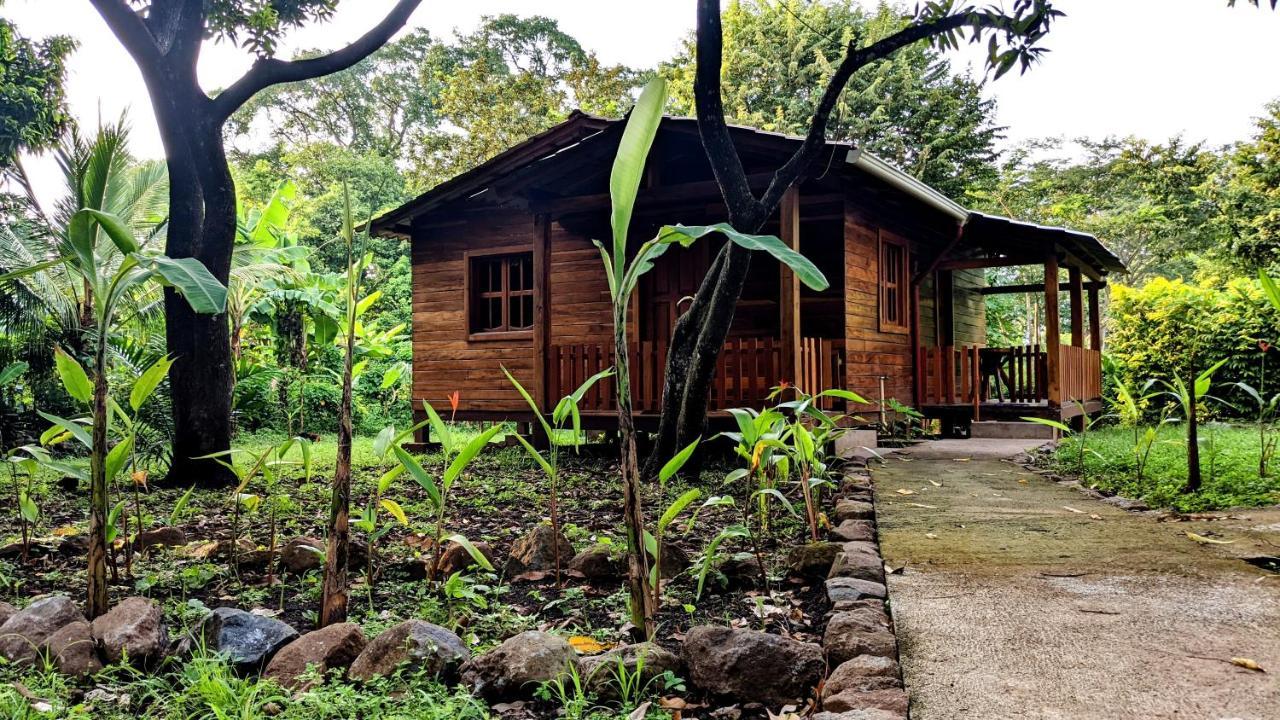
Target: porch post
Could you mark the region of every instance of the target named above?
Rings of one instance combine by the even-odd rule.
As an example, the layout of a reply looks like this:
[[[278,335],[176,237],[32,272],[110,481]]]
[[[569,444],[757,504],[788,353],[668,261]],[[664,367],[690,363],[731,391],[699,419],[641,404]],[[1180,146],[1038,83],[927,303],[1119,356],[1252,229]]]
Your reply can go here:
[[[1069,293],[1071,336],[1071,345],[1078,347],[1084,347],[1083,307],[1083,293],[1082,274],[1079,267],[1072,265],[1069,269]]]
[[[535,219],[534,246],[533,250],[534,310],[533,352],[534,358],[534,381],[533,394],[535,402],[542,412],[548,411],[550,407],[548,380],[548,358],[550,343],[550,306],[549,299],[550,235],[550,217],[546,214],[537,214]]]
[[[1100,315],[1099,292],[1099,288],[1095,286],[1091,285],[1088,291],[1089,315],[1090,337],[1090,348],[1096,351],[1101,351],[1103,343]]]
[[[1060,323],[1058,291],[1059,287],[1059,269],[1057,256],[1051,253],[1046,259],[1044,265],[1045,326],[1046,352],[1046,377],[1047,398],[1051,406],[1061,406],[1061,393],[1059,369],[1060,355]]]
[[[784,265],[780,265],[779,329],[780,349],[780,378],[800,386],[801,323],[800,284],[794,272]],[[780,206],[780,239],[789,247],[799,253],[800,247],[800,233],[799,188],[793,186],[784,193]],[[803,387],[804,391],[812,393],[819,391],[823,388]]]

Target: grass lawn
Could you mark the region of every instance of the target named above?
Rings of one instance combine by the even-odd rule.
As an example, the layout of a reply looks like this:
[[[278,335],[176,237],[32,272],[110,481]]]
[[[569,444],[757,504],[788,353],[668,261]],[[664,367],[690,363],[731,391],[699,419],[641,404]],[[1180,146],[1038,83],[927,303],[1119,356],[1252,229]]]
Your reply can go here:
[[[1111,426],[1089,432],[1086,439],[1085,481],[1096,488],[1143,500],[1153,507],[1169,507],[1186,512],[1280,503],[1280,458],[1274,459],[1265,477],[1259,477],[1259,440],[1256,426],[1207,423],[1199,427],[1202,488],[1198,493],[1184,493],[1187,476],[1185,425],[1167,425],[1160,429],[1142,473],[1138,478],[1133,428]],[[1057,451],[1056,465],[1062,471],[1078,474],[1079,440],[1073,437],[1063,442]]]

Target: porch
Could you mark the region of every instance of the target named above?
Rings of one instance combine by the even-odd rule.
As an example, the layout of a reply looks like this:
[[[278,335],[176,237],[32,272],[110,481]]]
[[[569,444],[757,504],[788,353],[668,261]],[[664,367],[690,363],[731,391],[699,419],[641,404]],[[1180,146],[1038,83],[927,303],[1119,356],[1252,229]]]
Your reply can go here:
[[[999,268],[1033,265],[1043,268],[1043,282],[981,287],[977,292],[984,302],[989,295],[1032,294],[1043,296],[1043,338],[1033,329],[1028,329],[1028,343],[1011,347],[989,347],[982,344],[917,346],[915,368],[918,405],[926,415],[962,425],[981,420],[1014,419],[1025,416],[1063,420],[1099,410],[1102,404],[1102,334],[1100,297],[1109,263],[1090,256],[1091,246],[1077,234],[976,214],[968,231],[988,242],[978,253],[963,257],[948,257],[945,252],[934,260],[928,271],[941,274],[958,269]],[[1054,243],[1039,243],[1039,258],[1034,244],[1017,242],[1020,237],[1042,236],[1046,231],[1061,233]],[[1063,333],[1062,300],[1066,300],[1068,332]]]
[[[787,372],[789,348],[779,337],[739,337],[728,340],[720,354],[709,398],[709,411],[722,415],[730,408],[744,407],[761,408],[776,403],[768,397],[774,388],[785,381],[812,393],[825,388],[845,388],[845,344],[843,340],[807,337],[801,339],[794,364],[795,373]],[[613,345],[595,343],[550,346],[547,374],[550,397],[562,397],[573,392],[588,378],[615,365]],[[633,412],[638,416],[657,416],[660,412],[668,345],[664,342],[641,341],[629,343]],[[585,414],[612,415],[617,409],[613,382],[596,383],[584,396],[578,407]],[[825,410],[843,412],[844,403],[827,397],[822,406]]]

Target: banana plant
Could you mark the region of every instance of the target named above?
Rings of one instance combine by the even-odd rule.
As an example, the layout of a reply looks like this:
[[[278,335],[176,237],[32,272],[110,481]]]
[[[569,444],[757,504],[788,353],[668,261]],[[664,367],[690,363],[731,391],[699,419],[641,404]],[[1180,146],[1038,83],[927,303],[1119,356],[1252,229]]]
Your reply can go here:
[[[1092,416],[1088,413],[1086,403],[1076,400],[1080,421],[1078,430],[1061,421],[1048,418],[1024,416],[1022,420],[1053,428],[1061,433],[1063,437],[1071,437],[1075,443],[1077,450],[1077,472],[1082,483],[1087,483],[1088,479],[1086,460],[1086,455],[1090,454],[1101,459],[1101,454],[1091,448],[1087,448],[1088,433],[1097,424],[1103,421],[1107,416]]]
[[[221,314],[225,309],[227,289],[195,258],[173,258],[145,251],[128,224],[113,214],[93,209],[106,191],[105,173],[82,189],[81,208],[73,214],[66,228],[62,256],[0,276],[0,284],[60,266],[80,280],[92,301],[94,347],[92,380],[78,360],[59,350],[55,357],[58,373],[70,396],[90,409],[92,418],[86,444],[90,449],[90,510],[86,615],[92,620],[108,610],[107,578],[109,482],[123,468],[126,455],[118,446],[108,449],[109,397],[108,339],[116,321],[116,309],[124,299],[155,283],[176,290],[198,314]],[[68,432],[84,433],[83,425],[42,413],[43,417]],[[107,259],[109,247],[119,257]]]
[[[702,491],[696,488],[691,488],[680,494],[667,506],[659,517],[651,533],[646,531],[645,536],[646,549],[652,560],[650,571],[649,580],[653,595],[652,600],[653,607],[661,607],[662,597],[661,570],[663,547],[667,531],[670,527],[690,505],[702,497]],[[679,473],[698,449],[701,437],[687,446],[669,460],[659,471],[659,504],[665,500],[667,482]]]
[[[371,608],[376,576],[375,569],[376,544],[395,526],[391,523],[380,524],[380,512],[389,515],[402,526],[409,526],[408,518],[401,504],[393,498],[386,497],[393,483],[405,470],[404,465],[397,462],[394,466],[383,471],[376,482],[373,495],[363,512],[351,523],[368,536],[369,550],[367,554],[366,580]],[[393,449],[397,448],[418,429],[425,425],[425,421],[399,433],[393,425],[383,428],[373,440],[373,450],[382,471]]]
[[[1228,361],[1224,358],[1197,375],[1189,388],[1180,377],[1174,377],[1172,382],[1162,382],[1167,389],[1165,393],[1180,405],[1184,414],[1187,430],[1187,449],[1188,477],[1184,492],[1198,492],[1201,484],[1201,471],[1199,459],[1198,418],[1198,410],[1201,401],[1206,399],[1222,402],[1221,399],[1208,395],[1214,374]]]
[[[1245,392],[1254,402],[1256,409],[1256,417],[1255,422],[1258,434],[1259,450],[1258,478],[1266,478],[1268,463],[1275,453],[1277,444],[1277,439],[1273,433],[1268,434],[1274,427],[1280,405],[1280,393],[1274,394],[1269,398],[1265,398],[1262,392],[1247,383],[1241,381],[1235,383],[1236,387]]]
[[[725,482],[734,482],[748,477],[751,482],[744,491],[744,510],[750,500],[754,500],[757,511],[757,523],[763,533],[768,533],[770,526],[770,498],[778,496],[775,483],[778,472],[786,470],[784,435],[786,431],[786,418],[781,411],[771,408],[760,411],[750,408],[733,408],[728,411],[738,426],[738,432],[726,432],[721,435],[735,442],[734,452],[747,463],[748,467],[732,474]]]
[[[786,413],[788,418],[782,436],[783,448],[791,462],[778,465],[782,470],[793,465],[799,476],[799,484],[806,511],[806,517],[812,541],[819,540],[820,515],[817,494],[823,487],[831,485],[827,450],[847,430],[840,424],[845,415],[832,415],[821,408],[821,400],[832,397],[853,404],[867,404],[866,400],[855,392],[839,389],[827,389],[811,395],[794,386],[795,399],[777,404],[775,410]],[[920,414],[912,409],[901,406],[911,413]],[[773,395],[781,395],[780,390]]]
[[[526,402],[539,422],[549,446],[546,458],[522,436],[516,435],[517,439],[548,477],[549,484],[548,507],[553,537],[560,538],[558,489],[560,476],[560,445],[556,440],[569,422],[572,435],[571,445],[576,453],[579,447],[581,434],[581,421],[579,407],[582,397],[598,382],[613,375],[612,367],[600,372],[589,378],[571,394],[561,398],[549,416],[544,416],[528,392],[504,366],[503,371],[509,381]],[[554,568],[557,588],[561,586],[561,568],[560,545],[557,541],[554,545]]]
[[[647,157],[661,122],[667,95],[666,81],[658,77],[646,84],[627,119],[611,171],[610,182],[612,244],[608,248],[598,240],[593,240],[602,257],[611,298],[616,372],[615,376],[622,470],[624,524],[627,536],[628,578],[632,624],[647,638],[653,634],[657,609],[652,603],[647,554],[644,545],[645,524],[636,447],[636,433],[632,411],[627,333],[627,317],[631,298],[642,277],[673,244],[688,247],[701,238],[718,235],[748,250],[763,250],[788,266],[810,289],[823,290],[829,283],[815,265],[774,236],[741,234],[727,223],[699,226],[663,226],[655,237],[638,246],[628,263],[628,234]]]
[[[431,475],[414,456],[398,446],[392,447],[392,451],[405,470],[427,494],[436,512],[432,550],[433,556],[428,571],[428,576],[433,582],[437,580],[444,552],[444,542],[453,542],[463,547],[477,564],[487,570],[493,571],[492,563],[464,536],[457,533],[446,536],[444,529],[448,521],[449,495],[455,483],[470,464],[488,445],[492,439],[503,427],[495,424],[465,443],[453,433],[430,404],[424,401],[423,405],[433,435],[439,438],[442,446],[442,455],[440,481],[438,485]]]

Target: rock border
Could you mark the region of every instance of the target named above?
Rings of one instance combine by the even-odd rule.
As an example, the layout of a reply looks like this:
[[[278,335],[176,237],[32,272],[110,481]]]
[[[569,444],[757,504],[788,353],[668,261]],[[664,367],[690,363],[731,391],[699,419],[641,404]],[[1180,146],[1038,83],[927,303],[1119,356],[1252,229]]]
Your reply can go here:
[[[842,545],[832,561],[825,588],[832,608],[823,638],[829,673],[821,691],[822,712],[813,716],[814,720],[909,720],[909,702],[899,662],[899,648],[889,600],[876,522],[874,484],[866,459],[854,457],[846,462],[839,489],[833,494],[828,514],[831,525],[828,537]]]

